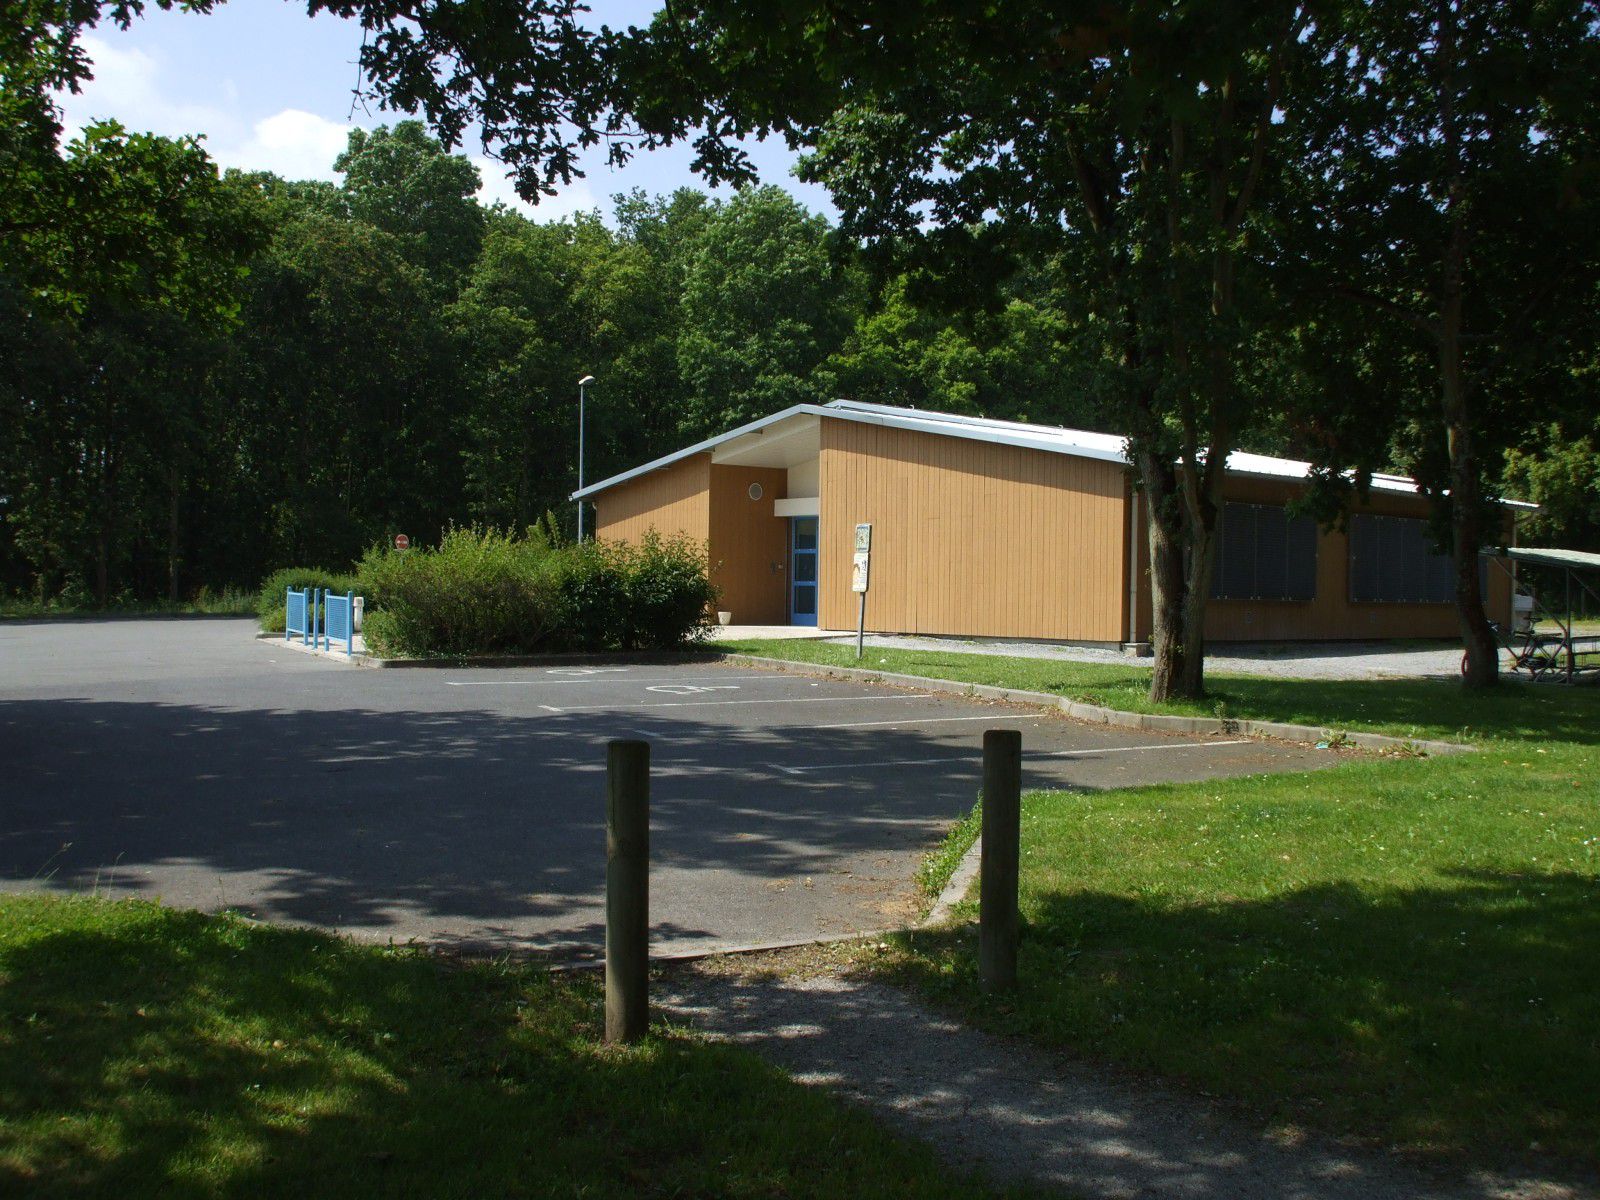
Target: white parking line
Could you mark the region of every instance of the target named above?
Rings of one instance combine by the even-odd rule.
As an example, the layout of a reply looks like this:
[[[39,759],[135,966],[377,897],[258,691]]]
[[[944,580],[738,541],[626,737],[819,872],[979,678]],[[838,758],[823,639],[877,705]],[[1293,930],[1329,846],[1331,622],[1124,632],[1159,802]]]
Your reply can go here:
[[[892,720],[823,724],[812,726],[813,729],[846,729],[918,724],[981,721],[991,721],[998,722],[1035,720],[1036,718],[1020,716],[1005,716],[993,714],[983,714],[974,716],[958,716],[898,719]]]
[[[698,681],[694,679],[673,678],[653,679],[620,678],[549,678],[522,680],[446,681],[446,686],[459,687],[533,687],[572,684],[621,684],[642,686],[679,683],[691,684]],[[774,675],[765,675],[704,677],[708,679],[749,681],[754,680],[773,680]]]
[[[879,702],[926,699],[934,698],[929,694],[901,695],[827,696],[790,698],[724,700],[708,701],[696,700],[631,704],[607,704],[563,706],[538,705],[543,709],[554,712],[568,713],[582,711],[626,711],[662,707],[704,707],[738,705],[777,704]]]
[[[771,763],[771,768],[792,776],[828,771],[847,770],[958,762],[976,765],[981,762],[981,757],[973,753],[939,758],[926,757],[906,760],[882,760],[846,763],[834,763],[795,767]],[[1234,739],[1223,741],[1100,748],[1071,749],[1024,755],[1024,764],[1029,758],[1088,757],[1105,754],[1209,748],[1245,744],[1249,744],[1250,739]]]

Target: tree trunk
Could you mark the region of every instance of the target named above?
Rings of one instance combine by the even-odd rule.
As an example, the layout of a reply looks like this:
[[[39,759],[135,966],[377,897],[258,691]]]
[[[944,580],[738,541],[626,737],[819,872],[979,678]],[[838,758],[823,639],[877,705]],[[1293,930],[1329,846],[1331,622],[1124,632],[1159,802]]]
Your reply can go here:
[[[1479,553],[1482,542],[1478,469],[1471,435],[1467,386],[1463,357],[1463,324],[1467,240],[1462,138],[1455,111],[1457,61],[1457,14],[1451,0],[1439,0],[1440,129],[1451,163],[1445,209],[1447,232],[1442,258],[1438,335],[1441,405],[1449,455],[1451,547],[1455,578],[1455,604],[1467,656],[1463,682],[1469,688],[1490,688],[1498,682],[1498,645],[1485,613],[1479,582]]]
[[[1154,657],[1150,696],[1155,703],[1191,697],[1187,690],[1194,677],[1187,660],[1185,626],[1187,605],[1185,549],[1182,510],[1174,468],[1149,451],[1141,451],[1137,457],[1146,500],[1152,603],[1152,644]]]
[[[1455,574],[1455,599],[1459,624],[1466,649],[1465,685],[1470,688],[1493,688],[1499,681],[1499,646],[1485,611],[1479,576],[1479,553],[1482,542],[1476,480],[1469,457],[1462,461],[1467,472],[1457,470],[1456,438],[1452,436],[1452,472],[1451,529]],[[1471,483],[1463,484],[1464,473],[1471,473]]]
[[[113,537],[113,523],[116,499],[115,461],[109,447],[101,450],[101,473],[98,509],[95,525],[95,594],[97,606],[102,609],[109,607],[110,567],[110,554]]]
[[[1468,688],[1493,688],[1499,680],[1499,647],[1486,613],[1479,580],[1479,556],[1483,540],[1477,467],[1462,391],[1458,338],[1450,338],[1448,318],[1445,323],[1446,336],[1441,339],[1442,391],[1450,469],[1451,491],[1449,501],[1451,548],[1454,570],[1454,597],[1461,634],[1466,650],[1464,682]]]
[[[1183,672],[1179,694],[1185,699],[1199,699],[1205,695],[1204,667],[1205,651],[1204,625],[1215,558],[1216,539],[1214,523],[1209,527],[1195,520],[1188,531],[1188,542],[1186,592],[1182,609]]]
[[[180,598],[181,527],[181,475],[175,463],[169,470],[167,561],[168,571],[168,602],[176,606]]]
[[[98,528],[95,543],[95,592],[97,608],[104,609],[109,606],[109,531],[103,519]]]

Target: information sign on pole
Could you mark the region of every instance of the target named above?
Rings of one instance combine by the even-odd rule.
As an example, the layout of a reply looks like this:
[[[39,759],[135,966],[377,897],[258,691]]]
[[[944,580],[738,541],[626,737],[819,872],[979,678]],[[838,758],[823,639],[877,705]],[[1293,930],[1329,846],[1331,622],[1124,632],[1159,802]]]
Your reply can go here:
[[[872,525],[868,523],[860,523],[855,526],[855,545],[852,575],[852,590],[859,595],[858,614],[857,659],[863,656],[866,597],[869,588],[870,574],[870,557]]]

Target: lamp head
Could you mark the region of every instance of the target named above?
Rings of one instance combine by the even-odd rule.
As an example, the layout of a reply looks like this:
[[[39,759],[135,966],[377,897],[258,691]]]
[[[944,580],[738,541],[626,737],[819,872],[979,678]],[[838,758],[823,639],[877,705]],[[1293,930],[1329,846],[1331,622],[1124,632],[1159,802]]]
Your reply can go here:
[[[584,375],[578,382],[581,387],[592,383],[595,381],[595,377],[591,375]]]

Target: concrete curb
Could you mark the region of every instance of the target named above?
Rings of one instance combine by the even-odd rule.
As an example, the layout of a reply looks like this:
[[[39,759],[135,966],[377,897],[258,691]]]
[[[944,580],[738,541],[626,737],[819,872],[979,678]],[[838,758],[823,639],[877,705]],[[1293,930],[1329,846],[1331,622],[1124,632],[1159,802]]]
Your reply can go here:
[[[666,664],[698,661],[716,661],[716,656],[692,651],[661,651],[657,652],[605,652],[516,656],[472,656],[419,659],[386,659],[361,656],[354,661],[356,665],[373,669],[430,668],[505,668],[531,666],[572,666],[630,664]]]
[[[265,643],[277,643],[288,649],[327,658],[340,663],[370,669],[414,669],[508,668],[530,666],[576,666],[636,663],[644,665],[718,661],[719,656],[701,649],[642,652],[586,652],[517,656],[449,656],[433,658],[385,659],[359,651],[352,658],[339,651],[328,652],[285,638],[282,633],[256,633],[256,640]]]
[[[914,687],[935,692],[1056,709],[1077,720],[1123,728],[1194,735],[1238,734],[1307,743],[1330,741],[1371,750],[1395,750],[1432,755],[1474,752],[1474,746],[1434,740],[1414,740],[1372,733],[1249,719],[1244,720],[1135,713],[1084,703],[1051,694],[873,670],[725,652],[718,656],[724,661],[803,674]]]
[[[954,906],[963,900],[980,873],[981,864],[982,838],[980,834],[962,857],[930,911],[914,929],[924,929],[944,924],[950,917]]]

